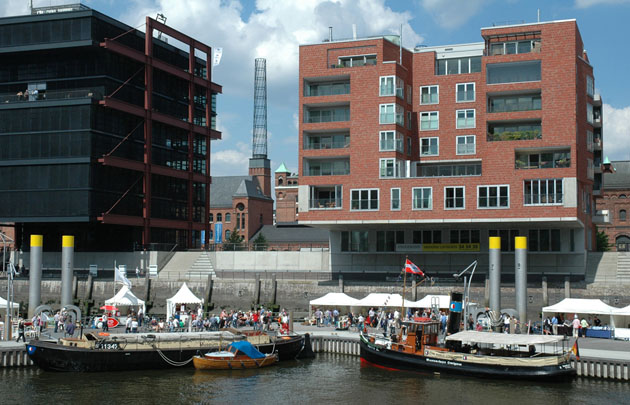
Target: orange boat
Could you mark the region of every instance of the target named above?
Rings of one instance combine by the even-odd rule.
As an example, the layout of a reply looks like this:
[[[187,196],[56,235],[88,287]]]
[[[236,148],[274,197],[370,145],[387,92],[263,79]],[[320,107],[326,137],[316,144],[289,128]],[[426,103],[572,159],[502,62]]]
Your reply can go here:
[[[250,343],[246,341],[231,342],[226,351],[213,352],[200,356],[194,356],[193,361],[194,367],[199,370],[221,370],[242,369],[259,368],[274,365],[278,360],[278,353],[264,354],[259,351]]]

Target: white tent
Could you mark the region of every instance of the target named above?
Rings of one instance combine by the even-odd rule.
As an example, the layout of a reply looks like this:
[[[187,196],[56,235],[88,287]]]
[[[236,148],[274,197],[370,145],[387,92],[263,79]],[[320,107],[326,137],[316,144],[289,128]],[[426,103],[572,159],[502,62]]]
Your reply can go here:
[[[372,293],[357,302],[356,302],[355,306],[373,307],[379,308],[386,307],[402,307],[402,297],[400,294],[382,293]],[[405,307],[413,307],[413,302],[405,299]]]
[[[333,293],[331,292],[319,298],[310,301],[309,304],[312,306],[355,306],[358,300],[349,296],[344,293]]]
[[[178,292],[172,297],[167,300],[167,320],[171,317],[175,311],[177,305],[183,304],[188,305],[192,305],[196,304],[201,305],[203,304],[203,300],[196,297],[191,291],[185,283],[183,283]]]
[[[433,300],[434,299],[438,300],[438,309],[448,309],[450,306],[450,295],[427,295],[418,301],[410,303],[411,307],[418,308],[431,308]]]
[[[1,297],[0,298],[0,309],[6,309],[8,306],[8,301],[5,299]],[[11,309],[19,310],[19,303],[13,302],[11,306],[13,308]]]
[[[630,305],[622,308],[615,308],[613,311],[613,319],[615,327],[615,333],[614,331],[615,338],[622,339],[630,340]]]
[[[588,299],[566,298],[561,301],[553,305],[542,308],[543,317],[547,314],[554,314],[558,313],[571,315],[566,319],[570,321],[573,319],[573,314],[577,314],[581,319],[580,315],[603,315],[608,316],[610,320],[609,325],[614,328],[613,310],[614,311],[618,309],[609,305],[598,299]]]
[[[116,294],[115,296],[105,301],[105,305],[112,305],[117,307],[124,306],[131,306],[142,307],[143,313],[147,312],[146,311],[145,302],[142,300],[136,297],[125,284]]]

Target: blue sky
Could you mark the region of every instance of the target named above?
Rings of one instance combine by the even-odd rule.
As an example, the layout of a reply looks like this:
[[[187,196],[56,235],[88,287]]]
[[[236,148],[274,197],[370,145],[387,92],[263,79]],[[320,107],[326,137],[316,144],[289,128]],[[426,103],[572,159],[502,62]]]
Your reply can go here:
[[[154,16],[160,11],[167,16],[167,24],[212,46],[223,48],[223,61],[214,70],[213,80],[225,87],[218,100],[218,127],[224,134],[223,140],[212,143],[212,175],[241,175],[247,172],[246,160],[251,154],[253,100],[254,58],[267,57],[269,154],[273,170],[284,161],[290,170],[297,171],[298,141],[297,121],[298,103],[298,44],[319,42],[328,35],[328,26],[333,26],[335,37],[351,38],[353,22],[360,36],[397,33],[403,23],[403,42],[408,48],[421,43],[430,46],[481,41],[480,29],[497,23],[535,22],[540,8],[541,21],[576,18],[595,74],[595,85],[604,100],[604,152],[612,160],[630,160],[630,52],[627,44],[630,18],[630,0],[328,0],[104,0],[83,0],[84,4],[133,26],[141,25],[146,15]],[[0,16],[21,14],[25,12],[27,0],[0,0]],[[77,2],[70,0],[33,0],[36,6]]]

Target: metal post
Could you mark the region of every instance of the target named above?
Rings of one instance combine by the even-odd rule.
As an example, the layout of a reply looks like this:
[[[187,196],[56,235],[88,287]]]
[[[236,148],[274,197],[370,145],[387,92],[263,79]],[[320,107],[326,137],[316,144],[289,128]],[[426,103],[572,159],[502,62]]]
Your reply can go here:
[[[547,277],[543,275],[542,280],[542,301],[543,307],[547,306],[549,305],[548,290],[548,284]]]
[[[524,332],[524,328],[526,328],[527,316],[527,237],[523,236],[515,237],[515,289],[516,307],[521,326],[521,332]]]
[[[570,298],[571,296],[571,291],[570,276],[565,276],[564,284],[565,292],[565,298]]]
[[[62,237],[62,260],[61,283],[61,306],[66,307],[73,304],[72,293],[73,266],[74,252],[74,236],[64,235]]]
[[[42,268],[43,235],[31,235],[30,240],[30,260],[29,283],[29,296],[28,317],[32,318],[34,314],[34,310],[41,304],[41,290]]]
[[[5,322],[5,340],[9,342],[12,338],[11,334],[12,330],[11,314],[13,306],[13,274],[15,270],[12,262],[7,271],[7,304]],[[0,232],[0,237],[2,240],[4,250],[7,244],[7,240],[8,238],[11,242],[15,242],[12,239]],[[3,266],[5,265],[3,261]]]
[[[489,281],[490,285],[489,304],[490,310],[500,313],[501,309],[500,291],[501,273],[501,237],[489,237]]]
[[[464,296],[463,301],[463,309],[464,331],[467,330],[467,307],[469,298],[466,294],[467,278],[467,276],[464,276],[464,285],[463,292]]]

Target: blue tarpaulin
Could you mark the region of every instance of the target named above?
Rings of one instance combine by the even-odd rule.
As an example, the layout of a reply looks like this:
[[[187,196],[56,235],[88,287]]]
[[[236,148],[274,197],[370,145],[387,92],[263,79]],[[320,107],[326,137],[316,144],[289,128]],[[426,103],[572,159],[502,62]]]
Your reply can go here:
[[[250,342],[244,341],[239,341],[231,343],[228,347],[228,351],[233,352],[233,353],[237,350],[242,352],[244,354],[253,359],[263,358],[266,356],[256,349]]]

